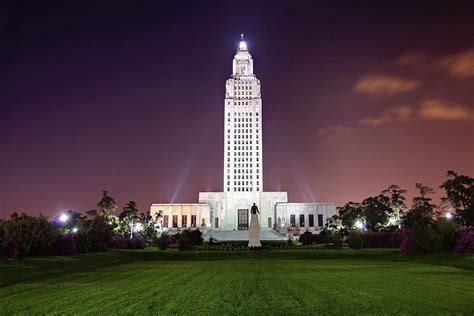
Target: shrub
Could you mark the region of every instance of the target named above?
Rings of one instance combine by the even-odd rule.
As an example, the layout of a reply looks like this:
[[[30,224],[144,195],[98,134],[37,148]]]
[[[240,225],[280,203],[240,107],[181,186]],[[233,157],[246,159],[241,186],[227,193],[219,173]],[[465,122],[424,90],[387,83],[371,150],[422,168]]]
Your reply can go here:
[[[122,237],[124,236],[117,235],[112,238],[110,245],[111,248],[122,249],[127,249],[128,247],[128,238]]]
[[[457,252],[474,252],[474,227],[469,227],[471,228],[466,228],[461,231],[459,236],[456,242],[454,250]]]
[[[460,233],[458,224],[455,223],[455,222],[444,219],[438,219],[435,223],[435,228],[438,233],[440,237],[440,243],[439,247],[438,247],[440,251],[454,251],[455,245]]]
[[[145,241],[143,238],[137,237],[133,237],[127,240],[127,249],[144,249],[145,247]]]
[[[338,250],[342,249],[343,245],[343,240],[341,236],[337,233],[331,237],[332,247],[332,249],[336,249]]]
[[[349,244],[350,248],[355,249],[362,249],[363,245],[363,241],[360,232],[356,230],[355,230],[351,232],[349,238]]]
[[[311,245],[313,240],[313,234],[311,232],[307,231],[300,235],[299,240],[302,244],[303,245]]]
[[[191,232],[191,244],[194,246],[198,246],[202,245],[203,242],[202,233],[200,230],[194,230],[192,231]]]
[[[313,242],[317,244],[326,244],[328,241],[328,237],[326,231],[322,230],[319,234],[313,234]]]
[[[175,234],[169,235],[168,238],[169,245],[173,245],[178,243],[179,239],[179,234],[177,233]]]
[[[403,234],[401,248],[405,254],[410,255],[426,252],[452,251],[455,247],[456,241],[459,235],[459,229],[458,224],[442,219],[432,223],[416,223],[412,229],[408,231],[404,231]]]
[[[192,248],[192,244],[189,242],[188,231],[184,230],[179,234],[178,241],[178,249],[181,251],[191,250]]]
[[[74,235],[70,234],[60,234],[55,236],[55,238],[50,248],[50,249],[49,253],[53,255],[58,255],[62,256],[69,255],[73,255],[77,254],[75,242],[74,237]]]
[[[392,232],[370,232],[361,234],[362,242],[364,248],[399,248],[401,240],[401,231],[394,231]]]
[[[411,237],[416,246],[423,252],[436,252],[441,251],[441,245],[443,241],[441,236],[435,229],[432,224],[415,224],[414,228],[413,228],[411,233]]]
[[[3,241],[0,245],[0,259],[16,258],[20,255],[18,248],[12,240],[7,239]]]
[[[165,250],[168,248],[169,244],[169,237],[167,233],[163,232],[157,240],[156,244],[160,250]]]
[[[13,213],[9,219],[3,222],[2,229],[4,232],[3,240],[11,240],[17,248],[19,256],[40,255],[47,253],[55,237],[56,233],[54,228],[51,223],[49,223],[45,217],[41,215],[37,217],[31,216],[24,213],[21,214]]]

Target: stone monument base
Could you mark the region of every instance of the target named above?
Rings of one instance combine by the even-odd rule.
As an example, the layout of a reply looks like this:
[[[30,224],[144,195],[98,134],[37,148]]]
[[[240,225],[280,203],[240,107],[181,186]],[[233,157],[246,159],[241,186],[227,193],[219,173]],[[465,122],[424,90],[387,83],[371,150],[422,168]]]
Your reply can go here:
[[[258,216],[257,214],[251,214],[251,217],[249,231],[249,240],[248,247],[261,247],[260,236],[260,229],[259,225]]]

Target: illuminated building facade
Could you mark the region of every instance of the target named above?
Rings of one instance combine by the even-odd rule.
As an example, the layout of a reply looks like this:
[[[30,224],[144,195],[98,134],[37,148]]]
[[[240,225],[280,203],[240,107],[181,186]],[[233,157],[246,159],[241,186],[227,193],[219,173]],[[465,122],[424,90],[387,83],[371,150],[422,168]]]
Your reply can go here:
[[[223,192],[199,192],[199,203],[193,204],[152,204],[150,213],[163,212],[163,225],[165,229],[201,228],[226,231],[241,230],[248,230],[249,226],[251,206],[255,203],[260,210],[260,229],[274,230],[283,233],[291,226],[303,231],[307,230],[317,232],[325,224],[327,219],[337,212],[334,203],[288,203],[288,197],[287,192],[263,192],[263,148],[262,125],[263,121],[261,85],[254,73],[253,60],[242,34],[238,48],[234,56],[231,76],[226,82],[226,87],[224,105],[224,167]]]

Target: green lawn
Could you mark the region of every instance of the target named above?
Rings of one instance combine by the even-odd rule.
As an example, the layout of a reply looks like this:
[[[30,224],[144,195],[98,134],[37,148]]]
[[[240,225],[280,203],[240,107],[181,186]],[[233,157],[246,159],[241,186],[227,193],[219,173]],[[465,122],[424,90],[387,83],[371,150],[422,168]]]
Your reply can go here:
[[[196,314],[294,314],[298,313],[363,314],[459,314],[473,315],[474,311],[474,255],[442,254],[411,258],[404,257],[398,250],[345,250],[341,251],[319,250],[197,252],[159,251],[154,248],[141,251],[112,251],[96,254],[87,254],[70,257],[53,257],[33,258],[7,263],[0,263],[0,315],[23,314],[150,314],[163,313]]]

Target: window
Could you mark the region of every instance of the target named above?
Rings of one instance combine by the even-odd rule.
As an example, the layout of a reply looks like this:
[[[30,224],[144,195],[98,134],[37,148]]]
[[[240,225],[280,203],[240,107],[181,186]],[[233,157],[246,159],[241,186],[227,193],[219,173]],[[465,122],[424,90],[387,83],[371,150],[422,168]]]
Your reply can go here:
[[[268,228],[272,228],[272,218],[270,217],[268,217]]]
[[[309,214],[309,227],[314,227],[314,216],[313,214]]]
[[[182,215],[182,226],[180,227],[185,228],[187,227],[187,215]]]
[[[301,227],[305,227],[305,221],[304,214],[300,214],[299,219],[300,228]]]
[[[215,227],[216,229],[219,228],[219,219],[217,216],[215,219]]]
[[[323,227],[323,216],[322,214],[318,214],[318,225],[319,227]]]
[[[174,225],[171,227],[176,228],[178,227],[178,215],[173,215],[173,221],[172,225]]]
[[[164,228],[168,228],[169,217],[168,215],[164,215],[163,218],[163,226]]]
[[[294,227],[296,223],[295,222],[295,215],[293,214],[291,215],[290,216],[290,222],[291,226],[292,226]]]
[[[196,215],[191,215],[191,227],[195,228],[196,226]]]

